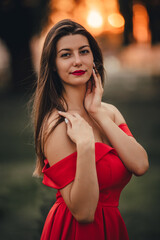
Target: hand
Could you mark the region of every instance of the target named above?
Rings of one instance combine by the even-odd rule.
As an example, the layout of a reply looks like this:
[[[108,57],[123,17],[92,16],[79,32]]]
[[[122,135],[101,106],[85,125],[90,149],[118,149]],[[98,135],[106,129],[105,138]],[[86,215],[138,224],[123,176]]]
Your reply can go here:
[[[86,144],[92,141],[94,142],[94,136],[92,127],[88,124],[88,122],[83,119],[78,113],[74,113],[64,112],[58,111],[58,112],[61,116],[65,117],[67,124],[67,134],[76,145],[80,143],[84,143]],[[68,123],[67,121],[68,119]]]
[[[102,88],[101,78],[99,74],[97,72],[96,74],[93,68],[93,80],[89,79],[91,80],[88,81],[87,86],[86,92],[84,100],[84,106],[88,113],[92,115],[98,112],[99,108],[101,108],[101,101],[103,93],[103,86]],[[92,82],[92,81],[93,81],[93,85]]]

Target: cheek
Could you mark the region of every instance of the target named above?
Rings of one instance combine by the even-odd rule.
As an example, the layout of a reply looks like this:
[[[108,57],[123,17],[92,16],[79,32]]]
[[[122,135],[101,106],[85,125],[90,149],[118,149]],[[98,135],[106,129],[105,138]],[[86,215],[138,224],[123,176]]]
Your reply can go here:
[[[91,66],[88,70],[89,76],[91,76],[92,75],[93,67]]]
[[[64,76],[66,71],[66,67],[64,63],[60,62],[57,61],[56,64],[56,68],[57,72],[60,77]]]
[[[87,60],[87,64],[90,69],[94,68],[93,67],[93,56],[91,55]]]

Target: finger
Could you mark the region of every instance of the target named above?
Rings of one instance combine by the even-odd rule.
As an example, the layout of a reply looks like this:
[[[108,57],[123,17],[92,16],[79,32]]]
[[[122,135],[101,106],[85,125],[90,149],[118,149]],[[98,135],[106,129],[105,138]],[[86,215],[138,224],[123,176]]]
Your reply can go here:
[[[64,119],[67,127],[67,132],[72,126],[72,125],[70,121],[66,118]]]
[[[66,112],[58,111],[59,114],[68,120],[72,123],[75,118],[71,113]]]
[[[101,88],[99,89],[103,89],[101,81],[101,78],[98,72],[96,75],[95,70],[93,70],[93,74],[95,82],[95,86]]]
[[[67,117],[73,117],[71,113],[67,112],[58,111],[58,112],[61,116],[69,118]]]
[[[67,118],[64,119],[67,125],[68,121],[69,122]]]
[[[93,68],[93,74],[95,85],[96,89],[99,85],[98,82],[98,80],[95,70]]]
[[[93,68],[96,74],[98,74],[98,71],[94,62],[93,67]]]

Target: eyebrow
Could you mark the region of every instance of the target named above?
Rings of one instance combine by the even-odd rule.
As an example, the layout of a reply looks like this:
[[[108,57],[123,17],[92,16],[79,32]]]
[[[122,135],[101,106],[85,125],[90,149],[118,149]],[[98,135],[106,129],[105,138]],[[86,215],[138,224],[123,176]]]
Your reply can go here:
[[[66,48],[59,50],[57,54],[61,52],[62,51],[70,51],[72,49]],[[82,46],[78,49],[80,50],[86,47],[91,47],[89,45],[85,45],[83,46]]]

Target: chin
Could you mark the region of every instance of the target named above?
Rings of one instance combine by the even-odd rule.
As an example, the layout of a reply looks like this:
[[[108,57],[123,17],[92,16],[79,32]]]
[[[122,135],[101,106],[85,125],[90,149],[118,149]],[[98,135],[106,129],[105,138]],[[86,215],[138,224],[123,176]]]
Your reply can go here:
[[[87,83],[89,79],[88,78],[86,79],[83,78],[81,81],[80,79],[77,81],[73,83],[76,83],[76,85],[83,85]]]
[[[86,84],[90,78],[89,76],[84,76],[86,77],[82,76],[77,76],[79,77],[76,77],[69,82],[72,83],[75,85],[76,83],[76,85],[79,84]]]

